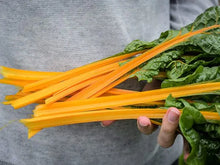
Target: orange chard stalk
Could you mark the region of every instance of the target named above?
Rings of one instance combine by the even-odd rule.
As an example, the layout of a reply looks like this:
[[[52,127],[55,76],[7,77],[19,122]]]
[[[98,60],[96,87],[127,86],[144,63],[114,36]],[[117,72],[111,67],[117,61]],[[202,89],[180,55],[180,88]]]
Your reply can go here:
[[[35,102],[41,99],[43,99],[50,96],[55,93],[61,90],[65,89],[74,85],[80,83],[93,77],[95,77],[114,70],[120,67],[118,63],[114,63],[109,65],[101,67],[97,69],[92,70],[79,75],[69,79],[61,82],[57,84],[52,85],[48,87],[32,93],[30,94],[13,101],[12,106],[14,106],[15,109],[22,107]],[[28,92],[30,91],[22,90],[22,92]]]
[[[138,52],[134,52],[118,56],[109,58],[95,62],[70,70],[55,76],[47,78],[32,84],[30,84],[24,87],[24,91],[34,91],[49,86],[47,85],[52,85],[60,82],[75,76],[77,76],[80,74],[82,74],[101,67],[117,62],[121,61],[136,55],[145,51],[136,51]]]
[[[51,115],[61,113],[66,113],[95,110],[106,108],[113,108],[117,106],[122,106],[146,103],[157,101],[164,100],[171,94],[175,98],[193,95],[214,91],[220,89],[220,82],[215,82],[213,83],[196,84],[190,85],[184,85],[186,86],[168,88],[152,90],[151,91],[137,92],[136,93],[120,95],[103,97],[87,99],[70,101],[66,102],[55,103],[51,105],[41,105],[36,107],[34,111],[34,115],[36,116]]]
[[[0,66],[0,74],[2,74],[4,78],[10,79],[23,80],[27,81],[30,80],[39,80],[49,77],[57,75],[61,73],[62,72],[52,72],[36,71],[24,70],[12,68],[7,67],[3,66]]]
[[[58,92],[54,94],[54,95],[50,97],[45,100],[45,104],[51,104],[65,97],[74,93],[74,96],[76,91],[77,93],[77,91],[82,89],[90,85],[101,78],[104,78],[102,77],[106,74],[99,76],[98,76],[87,80],[78,84],[74,85],[73,86],[66,89]]]
[[[23,119],[19,121],[22,123],[28,128],[29,132],[29,138],[30,138],[38,132],[44,128],[65,125],[81,123],[95,122],[99,121],[110,120],[117,120],[132,119],[136,119],[140,116],[146,116],[152,119],[162,119],[165,114],[167,110],[165,109],[116,109],[112,110],[108,110],[92,111],[88,112],[76,113],[61,114],[49,116],[38,117],[29,119]],[[201,112],[204,116],[207,119],[216,120],[220,120],[220,115],[216,112],[205,112],[201,111]],[[161,123],[154,122],[154,124],[159,124]]]
[[[22,87],[26,85],[35,82],[32,80],[18,80],[14,79],[2,78],[4,79],[0,79],[0,83],[11,85],[18,86],[18,87]]]
[[[117,80],[113,82],[98,92],[89,98],[95,98],[100,96],[107,92],[109,90],[118,85],[126,80],[130,78],[131,75],[138,71],[139,70],[136,70],[131,73],[126,75],[125,75],[121,77]],[[69,101],[74,100],[81,99],[80,95],[82,94],[78,93],[77,94],[72,96],[72,97],[67,100]]]

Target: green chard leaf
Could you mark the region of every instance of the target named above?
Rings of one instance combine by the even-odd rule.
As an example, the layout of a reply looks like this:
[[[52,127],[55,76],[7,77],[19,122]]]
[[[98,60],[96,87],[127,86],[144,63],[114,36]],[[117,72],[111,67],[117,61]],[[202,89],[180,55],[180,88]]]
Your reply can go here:
[[[154,76],[158,75],[160,71],[164,70],[166,68],[167,64],[168,63],[172,62],[175,59],[179,58],[183,53],[183,51],[179,50],[171,50],[163,53],[159,56],[154,58],[148,62],[147,61],[146,65],[142,66],[140,70],[136,73],[135,74],[136,77],[138,77],[138,80],[148,80],[146,81],[151,82]]]
[[[181,56],[181,59],[175,60],[168,64],[166,71],[167,77],[171,79],[176,79],[193,72],[193,71],[201,65],[203,66],[207,66],[211,67],[214,66],[218,66],[220,62],[220,57],[216,57],[216,58],[210,55],[206,54],[200,54],[196,56]]]
[[[213,105],[220,105],[220,104],[216,104],[210,105],[202,101],[200,102],[196,102],[194,101],[190,103],[183,99],[177,99],[173,98],[171,95],[167,97],[165,104],[166,107],[170,107],[175,106],[179,108],[183,108],[183,111],[179,121],[179,124],[182,134],[190,144],[191,150],[190,154],[185,164],[190,165],[206,165],[207,163],[211,163],[215,165],[219,164],[219,159],[218,155],[220,154],[220,125],[215,123],[212,123],[206,120],[200,112],[201,110],[205,110],[211,106],[214,107]],[[180,162],[183,163],[183,159],[180,158]],[[217,109],[216,107],[215,112]]]
[[[139,51],[152,48],[158,44],[159,43],[157,43],[154,41],[150,42],[138,40],[135,40],[133,41],[126,46],[124,50],[124,53],[130,53],[135,51]]]
[[[207,134],[205,134],[206,138],[207,138],[207,137],[216,139],[217,137],[219,140],[220,136],[220,125],[216,124],[206,123],[205,124],[199,125],[195,125],[195,129],[200,132],[205,133]],[[218,143],[219,148],[220,150],[220,147]]]
[[[182,109],[184,105],[183,104],[182,102],[178,100],[173,97],[172,97],[171,93],[166,99],[165,103],[165,107],[175,107],[181,109]]]
[[[204,67],[201,65],[191,74],[187,75],[187,76],[175,79],[167,79],[162,82],[161,87],[164,88],[178,86],[180,86],[195,83],[205,82],[212,81],[220,81],[220,67]]]
[[[217,106],[216,104],[216,109],[220,116],[220,104],[218,104]]]
[[[201,138],[199,132],[198,132],[193,128],[194,124],[202,124],[206,122],[204,118],[198,110],[191,106],[188,106],[184,108],[182,114],[180,118],[179,125],[182,133],[186,139],[189,143],[191,147],[191,151],[186,163],[190,165],[205,165],[206,157],[206,151],[205,149],[200,143]]]

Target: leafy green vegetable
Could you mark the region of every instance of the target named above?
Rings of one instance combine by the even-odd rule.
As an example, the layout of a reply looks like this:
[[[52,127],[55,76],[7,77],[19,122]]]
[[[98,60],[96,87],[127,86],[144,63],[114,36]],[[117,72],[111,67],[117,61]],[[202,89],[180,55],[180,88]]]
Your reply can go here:
[[[126,53],[135,52],[133,51],[138,51],[142,50],[149,49],[160,43],[155,42],[157,41],[149,42],[139,40],[135,40],[133,41],[125,47],[124,52]]]
[[[216,109],[219,114],[220,114],[220,105],[216,105]]]
[[[204,67],[201,65],[191,74],[187,75],[187,76],[176,79],[167,79],[162,82],[161,87],[164,88],[169,87],[180,86],[188,84],[203,82],[212,81],[220,81],[220,67]]]
[[[210,66],[208,67],[216,66],[218,65],[220,61],[220,57],[218,57],[216,58],[206,54],[199,54],[201,55],[193,56],[182,56],[180,59],[172,61],[172,62],[168,64],[167,69],[167,77],[171,79],[176,79],[181,77],[185,77],[183,76],[186,75],[192,72],[201,65],[204,66]]]
[[[145,65],[141,68],[141,70],[136,73],[135,76],[137,76],[139,80],[148,80],[146,81],[151,82],[154,76],[158,75],[158,73],[166,68],[166,64],[171,62],[179,57],[183,54],[183,51],[179,50],[174,50],[166,52],[165,52],[160,55],[160,56],[155,58],[151,60]]]
[[[184,107],[183,103],[182,102],[177,100],[178,99],[173,98],[172,95],[169,95],[166,100],[165,103],[165,107],[175,107],[181,109]]]
[[[179,123],[180,128],[183,135],[189,143],[191,147],[191,151],[186,163],[186,164],[199,165],[204,165],[210,162],[215,165],[219,164],[220,160],[218,156],[219,153],[220,155],[220,125],[205,120],[205,119],[200,112],[201,111],[206,110],[207,112],[207,108],[212,108],[212,111],[218,111],[219,106],[220,105],[215,103],[195,102],[190,103],[183,99],[176,99],[174,98],[170,95],[166,100],[165,106],[167,107],[171,107],[175,106],[183,109],[182,115],[181,115]],[[183,159],[179,160],[183,163]]]

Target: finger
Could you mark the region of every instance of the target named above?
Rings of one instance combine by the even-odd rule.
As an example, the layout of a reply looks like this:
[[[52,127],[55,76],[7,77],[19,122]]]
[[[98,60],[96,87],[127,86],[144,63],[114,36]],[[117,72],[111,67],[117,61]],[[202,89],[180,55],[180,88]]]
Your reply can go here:
[[[114,121],[112,120],[108,120],[106,121],[101,121],[101,123],[100,123],[102,127],[106,127],[111,125]]]
[[[157,89],[161,88],[161,81],[159,80],[153,79],[151,83],[147,83],[143,89],[143,91],[149,91],[147,90]]]
[[[167,148],[171,146],[174,142],[177,134],[176,135],[176,130],[178,126],[179,121],[180,111],[177,109],[173,107],[171,108],[169,108],[163,119],[162,125],[160,131],[158,138],[158,143],[163,147]]]
[[[148,134],[150,134],[155,130],[155,126],[150,122],[150,119],[144,116],[140,116],[137,120],[137,124],[138,128],[140,131],[141,132],[144,134],[150,135]]]
[[[183,149],[184,159],[185,163],[190,153],[190,149],[189,144],[185,138],[184,139],[184,144]]]

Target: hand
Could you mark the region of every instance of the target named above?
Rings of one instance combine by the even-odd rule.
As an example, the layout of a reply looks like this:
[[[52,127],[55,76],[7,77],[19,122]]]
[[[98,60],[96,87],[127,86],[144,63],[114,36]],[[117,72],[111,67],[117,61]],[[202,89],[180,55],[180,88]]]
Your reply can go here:
[[[162,124],[158,137],[158,142],[162,147],[167,148],[173,145],[174,142],[177,135],[177,133],[176,131],[178,126],[180,114],[180,111],[176,108],[173,107],[169,108],[167,112],[163,118]],[[150,119],[144,116],[142,116],[138,118],[137,122],[138,128],[142,133],[147,134],[147,135],[152,133],[157,127],[150,122]],[[188,142],[184,138],[184,144],[183,148],[184,160],[186,161],[187,157],[188,158],[190,150]]]
[[[178,109],[174,108],[169,108],[167,112],[163,118],[163,120],[159,135],[158,136],[158,143],[163,147],[170,147],[174,142],[177,135],[176,132],[177,127],[178,127],[180,112]],[[151,134],[156,128],[152,123],[151,125],[150,119],[146,117],[142,116],[138,118],[137,123],[139,129],[142,133],[147,134]],[[161,81],[155,80],[151,81],[153,82],[147,84],[144,88],[143,90],[145,91],[148,90],[156,89],[160,88],[161,84]]]
[[[177,129],[179,120],[180,112],[178,109],[171,107],[173,108],[169,108],[163,119],[162,125],[158,136],[158,142],[160,145],[161,146],[166,148],[171,146],[174,142],[177,135],[176,130]],[[144,116],[142,116],[138,118],[137,123],[139,129],[142,133],[146,134],[150,134],[154,131],[156,127],[150,122],[150,119]]]
[[[180,111],[177,109],[173,107],[171,108],[169,108],[167,112],[163,118],[163,120],[159,135],[158,136],[158,142],[160,145],[161,146],[166,148],[171,146],[174,142],[177,135],[176,131],[178,126],[179,121]],[[157,127],[150,122],[150,119],[144,116],[140,116],[137,120],[138,129],[143,133],[149,135],[147,134],[151,134]],[[107,126],[111,125],[114,121],[102,121],[102,126]]]

